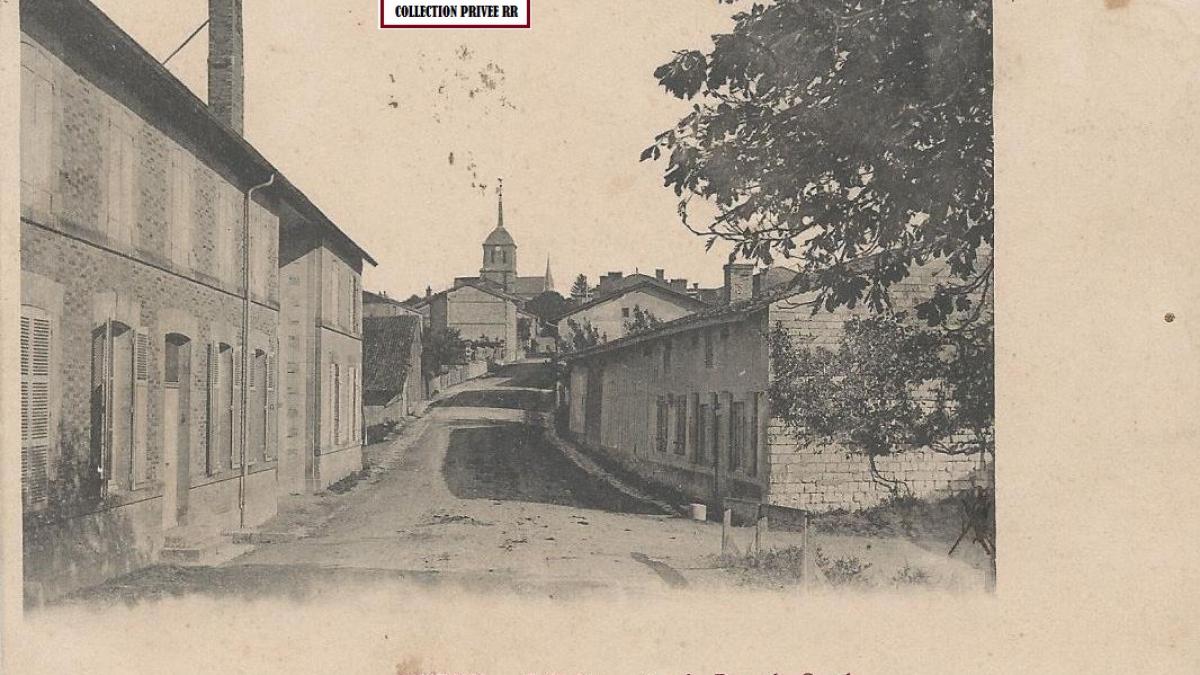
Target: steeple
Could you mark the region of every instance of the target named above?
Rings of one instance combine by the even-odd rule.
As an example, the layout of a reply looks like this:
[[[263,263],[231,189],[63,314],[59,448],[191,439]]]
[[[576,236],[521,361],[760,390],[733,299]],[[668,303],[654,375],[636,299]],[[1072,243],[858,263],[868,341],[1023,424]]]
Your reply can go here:
[[[547,258],[545,276],[545,290],[550,291],[554,290],[554,283],[551,270],[550,256],[548,254]]]
[[[515,282],[517,265],[516,260],[517,247],[514,240],[504,227],[503,208],[502,179],[500,179],[497,190],[498,198],[497,226],[483,242],[483,264],[479,277],[497,284],[506,291],[511,291]]]
[[[498,220],[497,229],[504,229],[503,206],[503,178],[498,178]]]

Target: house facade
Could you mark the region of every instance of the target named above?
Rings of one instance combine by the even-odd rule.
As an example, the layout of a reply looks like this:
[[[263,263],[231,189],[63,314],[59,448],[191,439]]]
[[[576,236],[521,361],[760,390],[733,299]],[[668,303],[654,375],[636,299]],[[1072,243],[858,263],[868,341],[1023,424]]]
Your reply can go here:
[[[358,277],[368,257],[241,137],[240,2],[211,1],[212,48],[228,54],[210,75],[210,108],[87,0],[21,2],[21,490],[25,517],[24,568],[28,598],[51,598],[155,562],[166,546],[195,546],[215,534],[261,523],[276,513],[283,477],[306,461],[294,431],[330,400],[315,372],[330,354],[356,365],[362,354],[355,309],[326,325],[326,310],[313,308],[328,283],[293,266],[298,260],[321,260],[340,271],[342,306],[357,307]],[[362,454],[355,433],[345,434],[346,455]],[[358,407],[350,374],[346,418]]]
[[[863,310],[845,309],[814,314],[808,296],[785,289],[761,296],[741,295],[745,269],[727,269],[726,297],[733,296],[733,302],[665,324],[657,330],[600,345],[567,357],[567,372],[561,393],[567,431],[574,439],[624,465],[628,469],[699,501],[718,501],[729,498],[813,511],[858,510],[878,504],[892,495],[887,486],[873,479],[867,459],[838,447],[805,447],[770,410],[768,395],[772,374],[768,336],[775,328],[829,349],[837,346],[846,320]],[[952,456],[919,450],[876,460],[881,474],[905,482],[917,497],[932,497],[988,480],[979,456]],[[929,295],[937,270],[927,267],[891,290],[898,303]]]
[[[653,277],[637,274],[623,277],[621,283],[599,292],[595,298],[579,305],[555,319],[559,337],[568,345],[572,343],[575,329],[572,325],[582,328],[590,326],[598,332],[601,341],[615,340],[624,336],[637,310],[647,312],[660,321],[670,321],[706,309],[709,305]]]
[[[524,351],[519,339],[518,322],[522,315],[518,299],[502,292],[490,285],[476,282],[459,285],[428,297],[417,308],[425,316],[430,330],[443,330],[448,328],[458,330],[464,340],[498,344],[502,362],[511,362],[521,358]]]

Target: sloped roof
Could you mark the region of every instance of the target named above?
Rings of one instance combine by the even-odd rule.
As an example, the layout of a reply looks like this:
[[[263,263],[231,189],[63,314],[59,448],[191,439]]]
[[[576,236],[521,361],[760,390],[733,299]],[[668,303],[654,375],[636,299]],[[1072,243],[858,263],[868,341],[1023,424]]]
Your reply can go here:
[[[493,246],[507,246],[516,247],[515,241],[506,229],[501,226],[494,229],[485,240],[484,245]]]
[[[20,3],[22,29],[29,28],[28,21],[62,39],[68,50],[76,51],[101,72],[126,86],[133,97],[150,109],[160,113],[199,146],[228,162],[246,183],[257,183],[275,174],[275,185],[267,190],[278,194],[300,214],[318,226],[335,241],[371,265],[377,262],[343,231],[300,190],[241,135],[222,122],[205,103],[94,4],[86,0],[39,0]]]
[[[710,307],[710,304],[692,297],[685,293],[658,281],[655,278],[641,275],[636,275],[620,280],[617,284],[616,288],[612,288],[605,293],[589,301],[574,307],[553,319],[555,323],[574,314],[618,298],[635,290],[646,289],[659,292],[692,307],[698,311]],[[633,283],[627,283],[626,279],[633,279]]]
[[[464,287],[471,287],[499,298],[511,301],[518,304],[523,302],[521,298],[506,293],[497,286],[485,280],[477,278],[460,278],[461,283],[422,299],[420,303],[413,306],[417,309],[428,305],[432,299],[449,293]]]
[[[411,358],[414,341],[418,339],[422,318],[418,316],[404,315],[405,316],[367,317],[363,319],[363,359],[364,397],[368,399],[381,400],[385,403],[401,393],[412,365]]]
[[[536,295],[548,290],[546,280],[544,276],[529,276],[527,277],[518,277],[514,280],[512,292],[518,295]]]

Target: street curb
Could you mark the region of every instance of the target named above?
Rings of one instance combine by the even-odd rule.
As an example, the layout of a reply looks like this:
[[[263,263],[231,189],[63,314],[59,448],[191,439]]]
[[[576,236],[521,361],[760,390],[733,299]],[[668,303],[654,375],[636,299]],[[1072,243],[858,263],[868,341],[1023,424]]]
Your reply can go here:
[[[666,515],[680,516],[684,515],[680,508],[642,492],[622,481],[558,435],[552,423],[548,423],[547,416],[543,413],[532,413],[526,417],[530,423],[543,428],[547,440],[569,460],[586,473],[602,480],[621,493],[632,498],[652,505],[660,510]]]

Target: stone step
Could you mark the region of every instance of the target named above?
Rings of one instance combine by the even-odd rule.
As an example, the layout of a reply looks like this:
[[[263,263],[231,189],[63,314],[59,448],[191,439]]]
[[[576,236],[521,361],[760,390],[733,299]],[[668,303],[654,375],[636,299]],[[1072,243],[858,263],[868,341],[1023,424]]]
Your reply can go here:
[[[236,530],[227,533],[233,543],[251,545],[282,543],[294,541],[298,538],[297,533],[284,531],[263,531],[246,529],[248,530]]]
[[[253,545],[234,543],[227,540],[222,540],[215,543],[196,547],[188,547],[164,548],[160,551],[159,558],[160,562],[185,566],[217,566],[234,559],[253,549]]]

